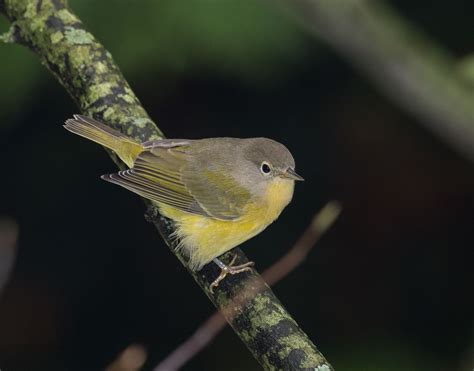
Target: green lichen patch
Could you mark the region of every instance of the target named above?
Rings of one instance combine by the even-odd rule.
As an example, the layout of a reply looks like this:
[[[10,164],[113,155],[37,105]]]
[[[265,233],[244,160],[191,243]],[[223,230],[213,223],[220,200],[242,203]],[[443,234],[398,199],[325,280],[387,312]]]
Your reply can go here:
[[[314,371],[330,371],[334,370],[327,365],[322,365],[320,366],[319,366],[315,368],[314,367]]]
[[[16,38],[16,29],[21,30],[22,43],[29,46],[69,92],[84,113],[101,120],[133,138],[142,142],[163,137],[162,133],[158,130],[123,77],[109,52],[85,29],[80,21],[66,6],[66,0],[6,0],[8,17],[17,28],[12,27],[8,33],[1,38],[6,42]],[[326,363],[319,352],[259,276],[255,272],[231,277],[225,280],[215,295],[211,295],[208,290],[210,282],[217,277],[218,271],[214,265],[210,264],[201,272],[190,272],[218,308],[222,310],[234,329],[265,369],[295,369],[306,367],[320,371],[327,371],[320,366]],[[172,222],[156,214],[151,219],[174,252],[172,235],[174,228]],[[239,262],[247,261],[242,252],[238,248],[224,257],[225,262],[229,262],[233,254],[237,254]],[[119,167],[124,168],[116,156],[111,155]],[[186,259],[177,252],[179,260],[186,264]]]
[[[107,107],[103,113],[103,116],[105,120],[110,121],[110,119],[114,112],[114,109],[111,107]],[[102,109],[102,107],[100,107],[99,110],[100,112]],[[104,107],[106,107],[105,105]]]
[[[36,16],[38,11],[37,6],[37,5],[32,1],[26,3],[26,10],[24,14],[24,17],[27,18],[32,18]]]
[[[63,40],[64,36],[62,32],[59,31],[57,32],[52,33],[50,37],[51,41],[52,44],[56,44]]]
[[[89,101],[94,102],[112,93],[112,89],[115,85],[112,83],[108,82],[104,82],[104,83],[91,86],[89,90]]]
[[[78,19],[73,13],[66,9],[61,9],[56,13],[59,19],[61,19],[64,23],[65,24],[72,24],[80,21]]]
[[[65,36],[69,43],[76,45],[90,44],[94,41],[94,37],[88,32],[82,29],[79,29],[71,27],[66,27],[65,34]]]
[[[108,72],[108,68],[106,64],[100,61],[99,61],[95,63],[95,69],[98,74],[102,74]]]
[[[119,94],[118,97],[126,102],[131,104],[135,103],[135,100],[133,96],[126,94]],[[137,125],[137,120],[145,120],[146,123],[147,119],[143,118],[139,118],[141,119],[134,120],[135,125],[136,125],[143,128],[145,126],[144,124],[141,126]]]
[[[138,118],[133,120],[134,124],[134,125],[140,128],[144,128],[148,123],[149,125],[150,120],[146,118]]]
[[[90,48],[86,45],[78,45],[68,53],[68,63],[73,69],[77,70],[86,67],[91,61]]]
[[[4,33],[0,35],[0,42],[9,43],[14,43],[16,42],[15,37],[15,27],[16,26],[12,25],[7,32]]]

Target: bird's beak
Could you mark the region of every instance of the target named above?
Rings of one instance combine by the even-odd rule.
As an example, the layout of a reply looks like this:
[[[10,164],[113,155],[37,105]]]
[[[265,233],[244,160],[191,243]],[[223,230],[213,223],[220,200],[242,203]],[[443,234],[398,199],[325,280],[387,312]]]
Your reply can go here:
[[[299,175],[295,172],[294,168],[290,167],[282,174],[283,177],[291,179],[297,181],[304,181],[304,178]]]

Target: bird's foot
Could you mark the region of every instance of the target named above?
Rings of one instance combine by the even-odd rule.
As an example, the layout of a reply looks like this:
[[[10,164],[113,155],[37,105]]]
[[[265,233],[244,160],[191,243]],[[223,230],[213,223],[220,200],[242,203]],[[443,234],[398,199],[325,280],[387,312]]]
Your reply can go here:
[[[209,288],[210,292],[214,294],[214,289],[218,287],[219,283],[228,275],[233,275],[252,270],[252,266],[254,266],[254,262],[252,261],[239,265],[234,266],[235,260],[238,258],[236,254],[228,265],[224,264],[223,262],[216,258],[213,261],[221,268],[221,272],[219,276],[212,282]]]

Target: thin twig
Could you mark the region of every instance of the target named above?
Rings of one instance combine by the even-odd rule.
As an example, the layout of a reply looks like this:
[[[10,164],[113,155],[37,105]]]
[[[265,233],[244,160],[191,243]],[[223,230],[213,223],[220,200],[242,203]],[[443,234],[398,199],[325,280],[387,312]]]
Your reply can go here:
[[[164,137],[150,118],[116,65],[111,55],[84,26],[80,19],[71,11],[66,0],[4,0],[5,6],[2,10],[12,24],[12,37],[7,41],[23,44],[36,53],[40,60],[61,83],[77,104],[83,114],[93,117],[117,129],[130,137],[142,142]],[[199,272],[187,270],[218,309],[227,309],[229,303],[233,303],[234,312],[222,310],[234,331],[265,370],[313,368],[332,370],[332,367],[255,270],[230,277],[223,281],[214,292],[210,292],[209,287],[219,273],[218,267],[213,263],[205,265]],[[145,201],[149,205],[148,220],[153,223],[178,259],[187,267],[186,259],[177,248],[174,223],[160,215],[156,207]],[[224,254],[220,260],[227,264],[233,256],[237,256],[237,265],[249,261],[238,247],[231,252]],[[245,307],[239,307],[235,298],[245,296]],[[118,166],[124,168],[115,155],[111,153]],[[259,287],[257,292],[249,290],[249,282],[253,284],[250,288]]]
[[[136,344],[131,344],[121,352],[117,358],[104,370],[107,371],[137,371],[141,369],[145,362],[147,357],[147,353],[145,349],[142,345]]]
[[[318,241],[337,219],[341,211],[341,205],[336,201],[331,201],[324,206],[314,217],[310,224],[287,254],[286,254],[262,273],[264,280],[271,286],[275,284],[285,277],[301,264]],[[201,351],[211,343],[214,339],[226,326],[226,321],[220,311],[216,311],[184,342],[155,367],[154,371],[171,371],[178,370],[187,363]]]

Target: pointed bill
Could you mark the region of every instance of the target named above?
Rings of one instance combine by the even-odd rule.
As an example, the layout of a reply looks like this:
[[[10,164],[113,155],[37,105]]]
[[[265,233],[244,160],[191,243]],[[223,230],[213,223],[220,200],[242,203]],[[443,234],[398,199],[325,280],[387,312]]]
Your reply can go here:
[[[304,181],[304,178],[300,176],[300,175],[296,173],[295,169],[289,167],[283,175],[284,177],[292,179],[296,181]]]

